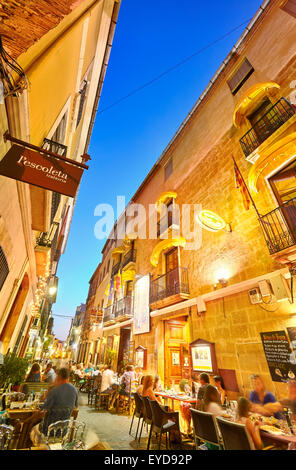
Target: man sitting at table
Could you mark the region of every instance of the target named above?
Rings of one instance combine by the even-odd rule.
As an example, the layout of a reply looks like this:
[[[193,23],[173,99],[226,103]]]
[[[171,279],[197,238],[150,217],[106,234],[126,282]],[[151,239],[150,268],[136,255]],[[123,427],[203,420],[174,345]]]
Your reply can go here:
[[[55,383],[55,387],[51,389],[42,408],[46,413],[42,421],[36,426],[35,426],[31,432],[31,440],[34,442],[40,440],[40,434],[47,435],[48,426],[51,424],[61,420],[65,420],[70,419],[74,408],[78,407],[78,394],[77,390],[73,385],[69,383],[70,372],[67,368],[63,368],[58,371]]]

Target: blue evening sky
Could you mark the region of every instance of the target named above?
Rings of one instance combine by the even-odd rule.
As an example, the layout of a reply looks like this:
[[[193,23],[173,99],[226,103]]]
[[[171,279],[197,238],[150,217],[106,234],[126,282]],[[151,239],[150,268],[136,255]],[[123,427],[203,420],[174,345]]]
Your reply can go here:
[[[90,168],[83,176],[65,254],[61,258],[58,269],[59,285],[57,301],[53,308],[53,314],[74,316],[76,306],[86,301],[90,278],[101,258],[101,250],[105,242],[94,238],[94,227],[98,218],[94,216],[94,208],[101,203],[108,203],[116,207],[116,195],[123,195],[129,201],[219,67],[243,31],[246,25],[218,43],[153,84],[110,109],[102,111],[114,102],[241,24],[253,16],[261,4],[261,0],[213,0],[209,2],[202,0],[151,0],[145,3],[134,0],[122,0],[113,46],[89,150],[91,157]],[[54,332],[59,339],[66,340],[71,320],[54,317]]]

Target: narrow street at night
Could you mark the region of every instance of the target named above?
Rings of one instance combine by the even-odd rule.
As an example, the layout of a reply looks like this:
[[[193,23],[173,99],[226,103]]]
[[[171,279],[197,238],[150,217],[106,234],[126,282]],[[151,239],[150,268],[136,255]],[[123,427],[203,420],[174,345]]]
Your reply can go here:
[[[282,462],[296,446],[296,0],[149,0],[0,0],[0,456],[29,455],[31,464],[50,455],[57,465],[73,456],[83,464],[93,450],[98,465],[203,465],[202,459],[242,463],[241,455],[257,463],[256,454],[276,467],[275,456]]]

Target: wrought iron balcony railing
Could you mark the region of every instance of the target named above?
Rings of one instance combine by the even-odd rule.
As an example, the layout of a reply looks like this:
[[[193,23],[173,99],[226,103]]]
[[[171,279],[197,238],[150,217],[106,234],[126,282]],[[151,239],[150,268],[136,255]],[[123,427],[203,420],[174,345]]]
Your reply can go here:
[[[150,304],[164,299],[177,294],[189,294],[188,269],[182,267],[178,267],[174,269],[152,281],[150,287]]]
[[[294,198],[280,206],[271,212],[259,218],[270,254],[275,254],[296,244],[296,198]]]
[[[58,230],[59,223],[57,222],[53,222],[52,224],[49,232],[42,232],[39,236],[37,240],[37,245],[45,247],[50,248],[53,246]]]
[[[117,274],[121,266],[121,261],[117,263],[112,267],[111,276],[112,277]]]
[[[103,323],[108,323],[106,322],[114,321],[115,317],[114,310],[114,304],[111,305],[105,308],[104,309]]]
[[[275,105],[270,108],[264,116],[257,121],[254,125],[240,140],[241,145],[246,158],[254,151],[269,137],[286,122],[295,114],[295,109],[285,98],[281,98]]]
[[[123,316],[127,316],[131,317],[133,316],[133,312],[132,305],[133,305],[131,296],[127,296],[129,297],[126,297],[116,301],[115,310],[115,318],[118,318]]]
[[[122,262],[122,266],[123,268],[128,264],[131,262],[136,262],[136,251],[133,247],[129,252],[126,253],[124,257]]]
[[[67,146],[64,145],[49,139],[44,138],[44,140],[42,146],[44,149],[60,155],[66,157],[67,151]]]

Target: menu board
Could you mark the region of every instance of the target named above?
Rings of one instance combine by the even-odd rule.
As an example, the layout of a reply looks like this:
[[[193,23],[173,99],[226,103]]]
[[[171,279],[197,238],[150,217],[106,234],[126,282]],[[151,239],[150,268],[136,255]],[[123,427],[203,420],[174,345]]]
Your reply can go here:
[[[296,377],[296,364],[291,362],[291,350],[288,338],[286,332],[284,331],[280,331],[261,333],[261,337],[266,358],[269,368],[272,380],[275,382],[286,382],[290,380],[294,380]]]

